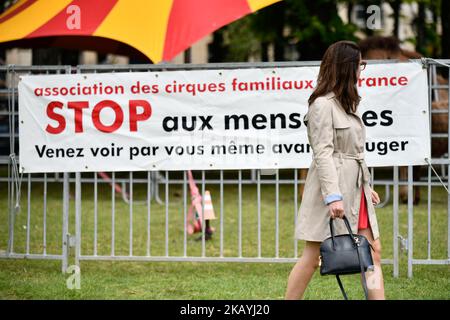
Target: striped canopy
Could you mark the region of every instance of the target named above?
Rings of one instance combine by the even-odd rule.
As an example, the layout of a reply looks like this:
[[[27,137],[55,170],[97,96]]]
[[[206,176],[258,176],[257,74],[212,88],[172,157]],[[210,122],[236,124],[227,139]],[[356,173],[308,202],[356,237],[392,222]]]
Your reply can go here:
[[[20,0],[0,16],[0,43],[5,43],[9,46],[52,46],[79,49],[88,49],[126,54],[138,53],[142,54],[155,63],[170,60],[189,47],[195,42],[213,31],[246,15],[281,0]]]

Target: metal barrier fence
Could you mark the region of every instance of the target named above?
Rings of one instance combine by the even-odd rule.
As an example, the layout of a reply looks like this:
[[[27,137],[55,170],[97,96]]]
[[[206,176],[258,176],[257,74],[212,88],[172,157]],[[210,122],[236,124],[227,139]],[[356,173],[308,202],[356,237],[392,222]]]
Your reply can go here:
[[[23,177],[16,169],[20,158],[16,156],[18,136],[17,82],[19,75],[30,74],[155,71],[203,69],[296,67],[317,65],[321,62],[279,62],[190,65],[81,65],[76,67],[64,66],[12,66],[0,67],[0,78],[4,79],[5,88],[0,89],[0,162],[0,189],[9,191],[0,198],[0,258],[49,259],[62,261],[62,271],[66,271],[71,257],[78,264],[84,260],[170,261],[250,262],[295,262],[303,244],[293,238],[300,198],[300,187],[303,182],[299,169],[274,171],[272,176],[261,170],[211,170],[194,172],[203,196],[207,186],[213,196],[216,214],[214,240],[208,241],[203,223],[201,235],[188,235],[185,228],[189,203],[186,172],[179,171],[113,173],[27,174]],[[377,215],[392,229],[382,231],[384,258],[383,263],[393,265],[393,276],[398,277],[402,250],[407,252],[407,275],[412,278],[413,264],[450,264],[450,201],[448,173],[450,169],[448,154],[450,144],[448,140],[449,84],[438,84],[438,71],[443,70],[449,75],[449,60],[422,59],[422,64],[428,69],[430,121],[440,114],[447,116],[446,133],[432,133],[431,139],[447,139],[447,152],[443,157],[430,159],[427,176],[414,179],[412,166],[407,167],[407,181],[400,180],[400,167],[371,169],[373,185],[384,186],[384,198],[379,207],[392,206],[392,216]],[[414,219],[413,187],[427,187],[427,201],[426,216],[422,213]],[[442,185],[446,191],[446,200],[437,195],[436,203],[447,202],[446,211],[431,211],[432,187],[441,190]],[[407,208],[400,205],[400,190],[407,187]],[[438,110],[431,110],[432,100],[446,106]],[[417,247],[423,258],[415,258],[412,251]],[[396,63],[392,60],[369,62],[372,63]],[[431,165],[438,165],[439,174]],[[386,245],[391,236],[391,245]]]

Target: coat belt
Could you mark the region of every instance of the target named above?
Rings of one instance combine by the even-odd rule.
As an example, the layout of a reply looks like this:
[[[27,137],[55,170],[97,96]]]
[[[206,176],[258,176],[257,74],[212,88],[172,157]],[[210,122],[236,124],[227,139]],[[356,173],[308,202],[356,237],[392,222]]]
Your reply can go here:
[[[341,152],[333,152],[333,156],[336,157],[348,159],[353,159],[357,161],[359,165],[358,175],[356,183],[356,185],[359,189],[361,186],[361,180],[365,183],[369,181],[370,173],[368,168],[364,159],[364,153],[359,153],[353,154]]]

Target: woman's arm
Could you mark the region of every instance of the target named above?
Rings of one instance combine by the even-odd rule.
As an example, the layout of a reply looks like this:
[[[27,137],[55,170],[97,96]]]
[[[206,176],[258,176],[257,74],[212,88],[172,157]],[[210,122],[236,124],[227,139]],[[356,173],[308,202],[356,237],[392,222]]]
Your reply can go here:
[[[318,172],[323,200],[327,205],[332,202],[342,200],[342,195],[339,187],[337,171],[333,159],[332,155],[334,151],[333,136],[334,131],[332,121],[332,111],[333,105],[331,101],[324,97],[318,97],[309,108],[308,115],[308,124],[307,126],[308,138],[313,151],[313,161],[315,161]]]
[[[380,198],[377,192],[370,186],[369,187],[371,191],[371,196],[372,202],[374,205],[378,205],[380,202]]]

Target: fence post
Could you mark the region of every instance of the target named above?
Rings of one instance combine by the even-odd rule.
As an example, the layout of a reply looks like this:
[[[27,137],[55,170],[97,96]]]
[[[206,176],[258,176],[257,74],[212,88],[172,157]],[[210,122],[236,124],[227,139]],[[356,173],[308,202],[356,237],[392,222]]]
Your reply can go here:
[[[8,240],[7,253],[10,254],[13,252],[14,224],[14,182],[12,176],[12,164],[13,166],[11,155],[8,158],[8,207],[9,211],[8,232]],[[12,131],[12,124],[14,121],[14,84],[11,84],[13,78],[11,70],[14,66],[8,66],[6,78],[8,83],[8,101],[9,123],[10,145],[10,154],[12,154],[14,149],[14,135]]]
[[[14,178],[13,178],[11,173],[12,169],[12,164],[13,166],[11,159],[9,159],[8,166],[8,193],[9,197],[8,199],[9,217],[8,240],[7,253],[9,254],[13,253],[14,247],[13,249],[14,235],[15,216],[14,199],[15,194],[14,189]]]
[[[399,278],[399,167],[394,165],[394,172],[393,195],[393,275],[395,278]]]
[[[75,175],[75,230],[75,263],[78,267],[79,266],[81,251],[81,176],[80,172],[76,172]]]
[[[447,259],[450,260],[450,195],[448,192],[447,194],[447,204],[448,202],[447,211],[448,220],[447,231],[448,235],[447,238]],[[450,115],[450,66],[448,69],[448,85],[447,92],[449,97],[448,102],[448,113],[446,114]],[[448,134],[447,138],[448,142],[448,157],[450,157],[450,120],[448,123]],[[447,176],[448,174],[447,183],[447,188],[450,189],[450,162],[447,166]]]
[[[69,174],[64,172],[63,177],[63,221],[62,244],[62,273],[66,273],[68,265],[69,253],[69,242],[70,242],[68,229],[69,219]]]
[[[413,166],[409,165],[408,168],[408,277],[412,279],[413,273],[413,218]]]

